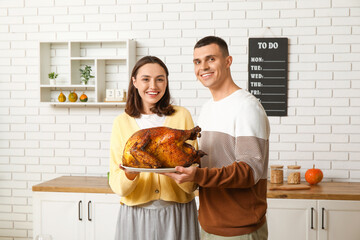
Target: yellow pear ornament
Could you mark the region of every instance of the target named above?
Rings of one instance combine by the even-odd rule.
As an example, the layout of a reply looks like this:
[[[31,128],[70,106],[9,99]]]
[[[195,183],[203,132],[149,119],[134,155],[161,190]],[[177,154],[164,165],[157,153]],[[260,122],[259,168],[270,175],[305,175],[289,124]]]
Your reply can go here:
[[[61,102],[65,102],[66,101],[66,97],[62,92],[62,90],[58,97],[58,101]]]

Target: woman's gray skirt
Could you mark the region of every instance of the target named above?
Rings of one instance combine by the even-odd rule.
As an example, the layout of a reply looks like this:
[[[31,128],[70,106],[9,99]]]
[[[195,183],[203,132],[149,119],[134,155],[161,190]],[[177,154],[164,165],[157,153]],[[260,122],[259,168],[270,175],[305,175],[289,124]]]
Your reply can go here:
[[[197,216],[197,210],[194,198],[191,202],[183,204],[181,203],[176,203],[163,207],[152,209],[142,207],[122,205],[120,207],[116,231],[115,240],[200,240],[199,231],[199,226]]]

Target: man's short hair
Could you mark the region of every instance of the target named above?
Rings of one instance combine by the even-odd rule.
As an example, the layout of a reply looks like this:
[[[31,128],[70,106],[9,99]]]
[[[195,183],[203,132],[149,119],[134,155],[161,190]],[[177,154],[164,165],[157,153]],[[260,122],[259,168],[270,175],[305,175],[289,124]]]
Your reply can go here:
[[[223,54],[224,58],[225,57],[229,56],[228,46],[227,44],[222,38],[214,36],[208,36],[201,39],[195,44],[194,49],[198,48],[212,44],[214,44],[218,45]]]

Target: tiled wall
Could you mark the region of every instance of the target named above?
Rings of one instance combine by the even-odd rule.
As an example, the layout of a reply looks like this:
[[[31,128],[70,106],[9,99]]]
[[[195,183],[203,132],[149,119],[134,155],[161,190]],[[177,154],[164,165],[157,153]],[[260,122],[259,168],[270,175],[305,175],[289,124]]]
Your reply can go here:
[[[247,88],[247,43],[249,37],[289,37],[289,117],[271,117],[270,164],[299,164],[304,170],[314,164],[323,170],[327,181],[360,181],[360,0],[281,0],[277,1],[163,0],[0,0],[0,239],[29,239],[32,233],[31,185],[63,175],[107,175],[109,156],[109,140],[112,122],[115,116],[123,112],[122,108],[95,107],[91,108],[61,108],[39,103],[39,56],[38,41],[99,40],[112,40],[130,38],[137,40],[137,56],[155,55],[163,59],[169,67],[171,92],[175,102],[188,108],[196,119],[202,104],[210,97],[209,93],[196,79],[193,72],[192,49],[197,40],[207,35],[219,35],[229,43],[231,54],[234,58],[232,69],[233,77],[239,86]]]

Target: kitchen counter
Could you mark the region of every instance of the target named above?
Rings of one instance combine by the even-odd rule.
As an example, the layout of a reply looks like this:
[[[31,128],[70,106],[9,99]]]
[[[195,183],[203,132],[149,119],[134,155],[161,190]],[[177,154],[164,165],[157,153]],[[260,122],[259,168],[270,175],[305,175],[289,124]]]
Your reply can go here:
[[[267,195],[268,198],[297,199],[314,199],[337,200],[360,200],[360,182],[322,182],[317,185],[313,186],[308,190],[268,190]],[[75,176],[64,176],[36,185],[32,187],[32,191],[49,192],[70,192],[93,193],[113,193],[109,185],[106,177],[97,177]],[[274,186],[268,182],[268,188]]]
[[[67,192],[88,193],[113,193],[109,185],[106,177],[99,177],[77,176],[63,176],[39,184],[32,187],[32,191],[49,192]]]
[[[267,195],[268,198],[298,199],[313,199],[336,200],[360,200],[360,182],[322,182],[318,184],[311,186],[311,188],[307,190],[268,190]],[[277,184],[268,183],[268,188]],[[302,181],[302,184],[310,185],[307,183]]]

